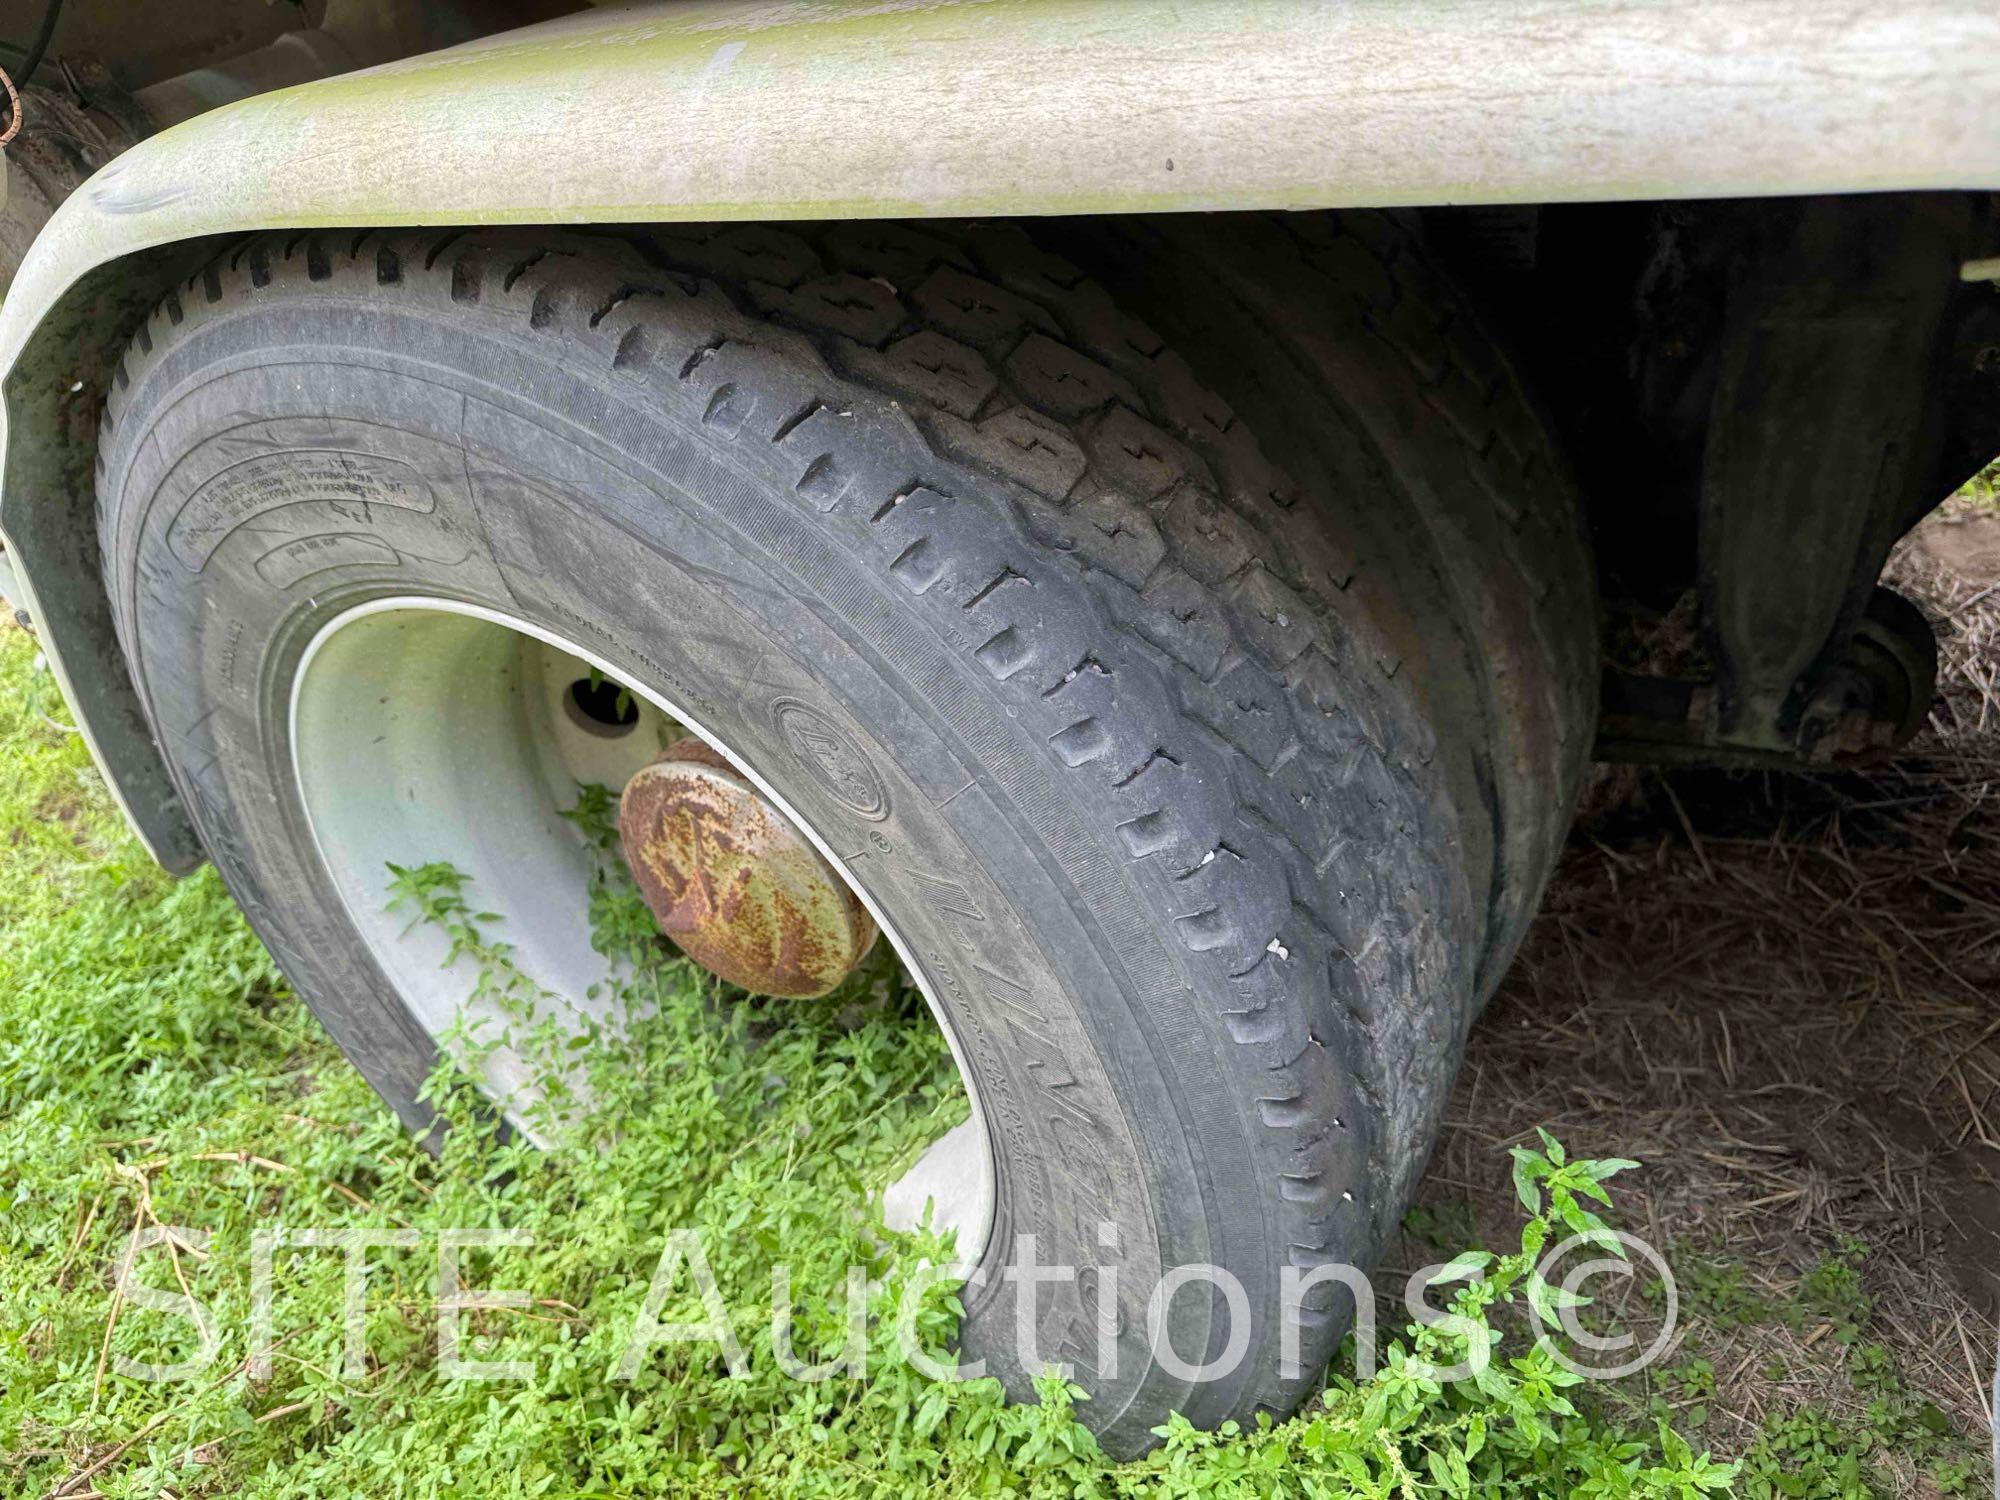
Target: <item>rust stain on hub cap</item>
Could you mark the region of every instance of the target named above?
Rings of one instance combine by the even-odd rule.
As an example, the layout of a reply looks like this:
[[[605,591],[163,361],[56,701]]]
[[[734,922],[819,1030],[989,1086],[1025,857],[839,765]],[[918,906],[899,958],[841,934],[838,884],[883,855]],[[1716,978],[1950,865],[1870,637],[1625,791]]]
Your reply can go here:
[[[852,971],[874,942],[878,929],[861,902],[824,858],[745,778],[702,741],[689,737],[673,744],[629,781],[620,800],[619,826],[624,856],[661,928],[690,958],[721,977],[752,992],[792,999],[825,995]]]

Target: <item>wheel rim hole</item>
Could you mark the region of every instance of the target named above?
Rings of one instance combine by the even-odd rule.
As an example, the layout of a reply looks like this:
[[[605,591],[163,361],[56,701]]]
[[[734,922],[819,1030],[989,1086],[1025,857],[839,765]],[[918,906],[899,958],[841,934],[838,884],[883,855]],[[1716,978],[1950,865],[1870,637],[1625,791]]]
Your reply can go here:
[[[563,695],[565,711],[572,723],[585,732],[604,738],[619,738],[629,734],[636,728],[639,718],[638,700],[630,691],[612,679],[601,677],[583,677],[572,681]]]

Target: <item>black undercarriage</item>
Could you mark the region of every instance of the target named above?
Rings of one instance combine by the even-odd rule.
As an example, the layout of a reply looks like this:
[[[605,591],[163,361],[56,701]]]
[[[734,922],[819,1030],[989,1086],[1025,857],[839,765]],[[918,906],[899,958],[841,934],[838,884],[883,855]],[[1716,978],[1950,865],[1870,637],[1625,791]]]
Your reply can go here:
[[[1995,199],[1966,193],[1868,196],[1425,211],[1426,236],[1478,292],[1488,316],[1545,400],[1584,490],[1606,612],[1606,670],[1601,755],[1616,759],[1762,764],[1846,759],[1901,741],[1923,723],[1935,651],[1923,616],[1876,583],[1895,540],[2000,452],[2000,291],[1983,262],[2000,250]]]

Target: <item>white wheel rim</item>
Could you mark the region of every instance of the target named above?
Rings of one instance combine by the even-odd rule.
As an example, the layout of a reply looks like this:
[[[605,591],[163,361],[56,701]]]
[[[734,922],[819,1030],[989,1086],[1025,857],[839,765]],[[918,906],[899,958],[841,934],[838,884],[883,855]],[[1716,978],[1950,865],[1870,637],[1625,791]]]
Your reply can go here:
[[[419,1026],[436,1041],[460,1019],[477,970],[469,957],[444,965],[450,942],[440,931],[390,910],[390,863],[445,861],[470,877],[478,905],[504,918],[495,935],[514,946],[513,962],[528,979],[578,1013],[617,1027],[609,985],[589,993],[610,971],[591,945],[586,896],[592,856],[576,827],[557,813],[574,803],[579,780],[618,786],[685,727],[720,752],[846,876],[844,863],[810,822],[701,721],[576,643],[526,621],[477,605],[425,596],[394,596],[355,605],[322,627],[307,646],[293,679],[288,719],[293,773],[316,848],[347,917]],[[945,1035],[971,1103],[970,1118],[938,1140],[884,1195],[890,1226],[912,1228],[931,1200],[933,1227],[956,1229],[959,1265],[976,1264],[990,1236],[995,1198],[991,1139],[964,1053],[931,987],[889,914],[854,885]],[[635,723],[610,733],[581,719],[564,704],[570,683],[592,670],[629,688],[640,702]],[[515,1117],[538,1092],[531,1067],[502,1046],[484,1059],[486,1090]]]

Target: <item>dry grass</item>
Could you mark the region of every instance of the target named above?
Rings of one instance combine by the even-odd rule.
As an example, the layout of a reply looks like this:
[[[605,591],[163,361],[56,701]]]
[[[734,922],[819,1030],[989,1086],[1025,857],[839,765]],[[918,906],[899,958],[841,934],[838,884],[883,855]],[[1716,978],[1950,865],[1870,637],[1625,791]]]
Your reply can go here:
[[[1446,1225],[1467,1215],[1490,1242],[1516,1217],[1506,1186],[1490,1180],[1493,1153],[1545,1124],[1581,1154],[1638,1156],[1646,1170],[1620,1178],[1622,1224],[1669,1251],[1684,1291],[1703,1285],[1702,1269],[1734,1268],[1745,1303],[1790,1304],[1810,1267],[1849,1240],[1866,1247],[1860,1275],[1875,1308],[1864,1335],[1888,1348],[1905,1381],[1972,1437],[1986,1428],[2000,1286],[2000,745],[2000,578],[1955,575],[1937,560],[1951,550],[1905,545],[1891,575],[1940,625],[1943,671],[1930,729],[1891,763],[1863,772],[1798,775],[1621,772],[1593,798],[1513,973],[1478,1026],[1421,1199]],[[1737,1319],[1716,1314],[1684,1318],[1677,1347],[1652,1370],[1652,1392],[1676,1399],[1662,1372],[1696,1355],[1712,1361],[1717,1381],[1705,1437],[1721,1454],[1742,1452],[1766,1417],[1811,1403],[1842,1420],[1860,1420],[1867,1403],[1829,1318]],[[1405,1235],[1404,1266],[1430,1259],[1424,1237]],[[1898,1493],[1929,1492],[1915,1471],[1898,1475]]]

